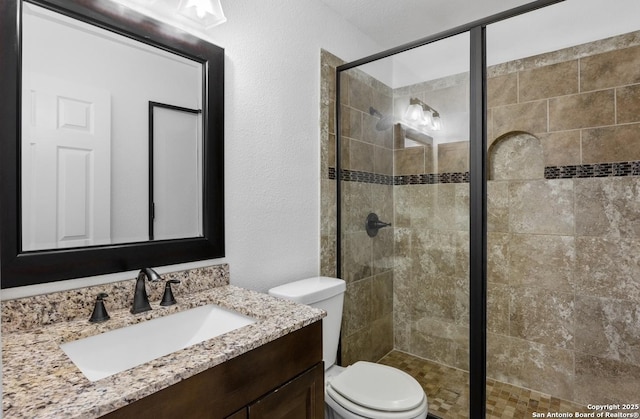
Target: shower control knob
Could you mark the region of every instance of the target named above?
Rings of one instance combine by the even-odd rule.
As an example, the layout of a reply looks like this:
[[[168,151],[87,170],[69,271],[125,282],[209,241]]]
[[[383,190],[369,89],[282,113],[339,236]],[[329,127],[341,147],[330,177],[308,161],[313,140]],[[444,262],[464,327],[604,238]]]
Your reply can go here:
[[[391,223],[387,223],[379,220],[378,216],[374,213],[370,213],[367,217],[367,219],[365,224],[365,228],[369,237],[375,237],[377,234],[379,229],[386,227],[391,226]]]

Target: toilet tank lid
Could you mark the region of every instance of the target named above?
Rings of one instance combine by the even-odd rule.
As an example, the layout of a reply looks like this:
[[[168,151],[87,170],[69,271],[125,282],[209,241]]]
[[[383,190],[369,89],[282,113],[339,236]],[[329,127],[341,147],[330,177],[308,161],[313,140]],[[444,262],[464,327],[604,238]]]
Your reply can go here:
[[[341,279],[321,276],[300,280],[282,285],[271,289],[267,292],[271,295],[304,304],[312,304],[320,301],[325,300],[344,292],[346,289],[345,281]]]

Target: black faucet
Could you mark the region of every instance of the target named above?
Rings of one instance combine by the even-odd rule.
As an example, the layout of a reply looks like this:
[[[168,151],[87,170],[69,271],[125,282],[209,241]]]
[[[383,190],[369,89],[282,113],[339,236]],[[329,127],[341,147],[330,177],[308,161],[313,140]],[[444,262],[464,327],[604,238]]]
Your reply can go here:
[[[157,282],[161,280],[160,275],[151,268],[144,268],[138,273],[135,289],[132,310],[131,308],[131,313],[135,314],[150,310],[151,310],[146,290],[145,277],[151,282]]]

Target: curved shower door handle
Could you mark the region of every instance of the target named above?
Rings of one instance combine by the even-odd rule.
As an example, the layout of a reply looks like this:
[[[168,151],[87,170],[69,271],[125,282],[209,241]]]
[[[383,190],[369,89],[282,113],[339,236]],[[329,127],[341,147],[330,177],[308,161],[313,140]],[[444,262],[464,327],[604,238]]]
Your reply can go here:
[[[376,213],[370,213],[367,218],[365,225],[366,230],[369,237],[375,237],[377,234],[379,229],[385,227],[391,226],[391,223],[388,223],[380,221]]]

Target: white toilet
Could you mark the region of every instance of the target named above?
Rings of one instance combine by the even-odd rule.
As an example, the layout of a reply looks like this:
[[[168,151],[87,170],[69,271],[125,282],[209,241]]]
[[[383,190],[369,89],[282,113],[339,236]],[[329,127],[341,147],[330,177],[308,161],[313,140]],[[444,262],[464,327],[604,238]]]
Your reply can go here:
[[[418,382],[408,374],[395,368],[369,362],[359,361],[345,368],[335,365],[342,315],[344,293],[346,289],[345,282],[341,279],[325,277],[316,277],[297,281],[270,289],[268,294],[325,310],[328,314],[323,320],[323,355],[325,366],[325,419],[423,419],[427,417],[428,405],[426,395]]]

